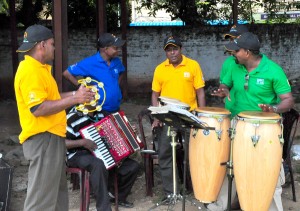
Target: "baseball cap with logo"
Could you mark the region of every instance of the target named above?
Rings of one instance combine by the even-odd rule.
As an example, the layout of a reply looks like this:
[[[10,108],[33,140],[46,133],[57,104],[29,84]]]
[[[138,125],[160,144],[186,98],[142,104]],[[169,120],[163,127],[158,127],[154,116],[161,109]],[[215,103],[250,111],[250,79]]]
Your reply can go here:
[[[259,51],[260,47],[261,47],[260,42],[257,36],[257,35],[254,34],[250,32],[246,32],[236,38],[231,42],[225,45],[226,50],[231,51],[236,51],[242,48],[244,49],[251,50]]]
[[[125,44],[125,40],[120,39],[115,36],[115,35],[108,33],[104,33],[100,35],[98,39],[97,44],[99,48],[103,48],[111,46],[121,47],[122,46]]]
[[[248,29],[246,25],[238,24],[237,25],[233,25],[228,33],[224,35],[224,38],[227,39],[231,37],[233,37],[233,38],[238,36],[246,32],[248,32]]]
[[[163,49],[167,49],[165,48],[169,45],[172,45],[178,47],[182,47],[181,41],[178,37],[172,36],[167,36],[169,37],[165,38],[164,42],[164,46]]]
[[[46,27],[41,25],[33,25],[31,26],[30,26],[26,29],[23,37],[23,41],[21,46],[20,46],[16,52],[26,52],[32,49],[38,42],[42,41],[47,40],[54,37],[52,31]]]

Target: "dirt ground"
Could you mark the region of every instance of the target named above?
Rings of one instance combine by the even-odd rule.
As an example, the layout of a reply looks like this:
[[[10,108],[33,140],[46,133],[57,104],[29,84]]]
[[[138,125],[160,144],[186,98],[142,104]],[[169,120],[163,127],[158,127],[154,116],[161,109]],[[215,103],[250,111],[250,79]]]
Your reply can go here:
[[[20,130],[16,105],[14,101],[0,101],[0,125],[0,153],[2,153],[4,158],[13,168],[13,176],[10,205],[10,211],[21,211],[23,208],[27,185],[27,177],[28,163],[24,159],[21,145],[17,143],[17,135],[19,134]],[[131,193],[128,198],[129,201],[134,202],[135,207],[131,209],[118,208],[122,211],[141,211],[148,210],[155,205],[155,203],[159,202],[162,196],[161,183],[157,166],[155,166],[154,172],[155,180],[154,193],[153,197],[146,197],[145,186],[145,178],[142,159],[139,152],[132,157],[140,162],[141,168],[138,178],[135,183]],[[282,196],[284,210],[300,210],[300,161],[293,161],[296,192],[298,202],[294,202],[292,199],[292,190],[290,185],[284,188]],[[131,102],[122,103],[122,108],[131,123],[137,126],[137,116],[139,111],[149,106],[148,101]],[[69,192],[70,210],[72,211],[79,210],[79,190],[72,190],[72,186],[68,180],[69,186]],[[204,210],[203,205],[195,200],[192,194],[189,194],[185,204],[185,210],[189,211],[198,210]],[[182,201],[179,200],[175,205],[172,210],[183,210],[182,205]],[[91,197],[90,210],[95,211],[95,201]],[[168,206],[160,206],[154,210],[168,210]],[[299,130],[298,129],[297,138],[294,144],[300,144]],[[147,125],[146,133],[146,136],[150,136],[150,129]]]

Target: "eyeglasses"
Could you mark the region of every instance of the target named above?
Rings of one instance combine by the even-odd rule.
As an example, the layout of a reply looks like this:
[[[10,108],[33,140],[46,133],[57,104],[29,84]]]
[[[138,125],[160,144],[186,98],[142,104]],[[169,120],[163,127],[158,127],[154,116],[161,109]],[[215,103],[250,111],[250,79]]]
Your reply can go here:
[[[246,74],[245,77],[244,89],[247,91],[248,90],[248,86],[249,78],[250,78],[249,74]]]

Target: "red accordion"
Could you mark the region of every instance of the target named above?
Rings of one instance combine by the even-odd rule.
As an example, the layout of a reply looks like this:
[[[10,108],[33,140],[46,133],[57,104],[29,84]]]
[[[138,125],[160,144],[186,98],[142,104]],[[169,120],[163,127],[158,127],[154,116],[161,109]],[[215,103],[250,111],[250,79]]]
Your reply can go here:
[[[144,147],[144,146],[139,137],[135,134],[133,129],[123,111],[121,111],[109,115],[98,122],[92,124],[87,126],[80,130],[82,137],[89,139],[93,141],[98,145],[98,149],[94,151],[96,157],[100,158],[104,163],[107,169],[109,169],[121,162],[121,160],[127,157],[132,154],[136,151]]]

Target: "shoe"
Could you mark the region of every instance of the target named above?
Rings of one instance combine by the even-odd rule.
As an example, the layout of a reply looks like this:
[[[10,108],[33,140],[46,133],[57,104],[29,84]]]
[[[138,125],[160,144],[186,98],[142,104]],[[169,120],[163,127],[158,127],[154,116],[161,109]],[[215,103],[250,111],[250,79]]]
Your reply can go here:
[[[133,208],[134,206],[134,204],[125,200],[126,201],[120,201],[118,202],[118,206],[126,208]]]
[[[118,204],[119,207],[128,208],[133,208],[134,206],[134,204],[125,200],[126,201],[119,201]],[[110,201],[112,204],[115,204],[115,199],[113,198],[111,198]]]

